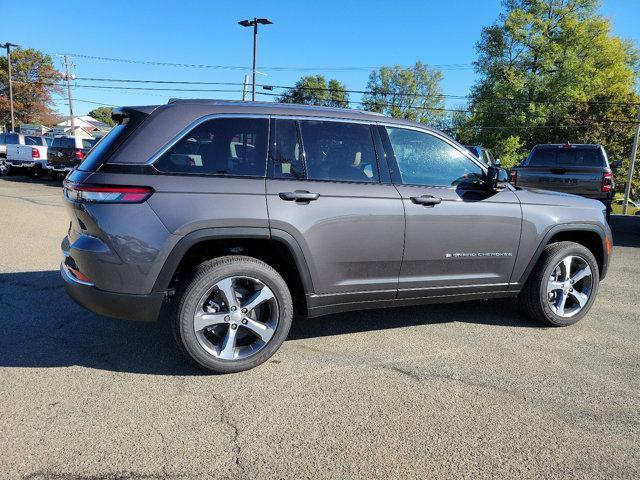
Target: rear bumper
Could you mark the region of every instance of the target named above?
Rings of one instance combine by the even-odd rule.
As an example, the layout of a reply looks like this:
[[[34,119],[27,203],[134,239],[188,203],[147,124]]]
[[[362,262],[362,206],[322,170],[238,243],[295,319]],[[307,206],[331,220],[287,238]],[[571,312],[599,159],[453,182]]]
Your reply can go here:
[[[57,165],[53,165],[48,163],[42,168],[45,168],[46,170],[55,172],[60,173],[67,173],[73,170],[73,168],[68,166]]]
[[[163,292],[156,292],[146,295],[133,295],[109,292],[98,289],[92,285],[77,280],[68,272],[63,263],[60,268],[62,278],[67,294],[83,307],[97,314],[121,319],[141,321],[157,321],[165,297]]]
[[[39,163],[35,162],[31,162],[19,160],[6,160],[6,164],[12,167],[13,168],[33,168],[37,166],[35,165],[43,166]]]

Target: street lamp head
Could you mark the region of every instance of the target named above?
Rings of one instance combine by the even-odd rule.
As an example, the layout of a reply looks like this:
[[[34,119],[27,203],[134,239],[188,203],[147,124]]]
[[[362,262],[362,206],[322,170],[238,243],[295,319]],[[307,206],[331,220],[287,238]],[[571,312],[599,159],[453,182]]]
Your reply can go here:
[[[249,20],[241,20],[243,21],[239,21],[238,24],[244,27],[249,27],[254,25],[254,22]]]
[[[256,21],[258,23],[266,25],[271,24],[273,24],[273,22],[268,19],[264,18],[257,18]]]

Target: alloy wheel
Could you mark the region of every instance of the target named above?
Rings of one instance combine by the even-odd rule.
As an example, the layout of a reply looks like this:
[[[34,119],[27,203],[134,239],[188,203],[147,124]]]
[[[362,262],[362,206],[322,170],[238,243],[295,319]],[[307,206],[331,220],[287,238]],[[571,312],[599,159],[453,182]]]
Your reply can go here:
[[[274,294],[268,286],[256,278],[244,276],[231,276],[218,281],[201,298],[193,318],[193,326],[197,340],[202,348],[215,357],[224,360],[240,360],[255,354],[267,345],[276,331],[279,316],[278,303]]]
[[[547,299],[552,310],[555,314],[561,317],[568,318],[578,314],[585,306],[591,297],[593,280],[591,268],[585,259],[579,256],[568,256],[559,262],[552,271],[547,284]]]

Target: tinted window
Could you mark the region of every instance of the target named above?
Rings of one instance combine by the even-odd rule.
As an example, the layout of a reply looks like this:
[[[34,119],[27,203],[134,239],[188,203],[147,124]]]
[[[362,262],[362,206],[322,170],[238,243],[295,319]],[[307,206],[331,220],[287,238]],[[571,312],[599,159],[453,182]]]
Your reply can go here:
[[[84,139],[82,139],[82,148],[85,149],[89,149],[94,144],[94,140]]]
[[[44,141],[43,137],[37,136],[25,136],[25,145],[40,146],[46,146],[46,142]]]
[[[531,156],[528,163],[529,166],[567,167],[574,166],[604,166],[604,161],[600,149],[594,148],[588,148],[572,147],[568,148],[562,147],[554,147],[550,148],[539,148],[534,151]]]
[[[71,138],[63,137],[58,137],[54,139],[52,143],[52,147],[57,148],[66,148],[75,149],[75,139]]]
[[[155,163],[157,169],[165,172],[178,173],[254,176],[264,176],[266,168],[268,125],[268,119],[252,119],[226,118],[206,121],[194,129],[180,140]]]
[[[8,133],[10,134],[6,134],[5,141],[5,143],[9,145],[12,144],[19,144],[19,136],[18,134]]]
[[[4,144],[5,142],[5,134],[1,133],[0,134],[0,144]]]
[[[379,182],[376,157],[369,125],[340,122],[318,121],[306,121],[299,121],[304,149],[307,173],[307,178],[315,180],[368,182]]]
[[[483,169],[445,141],[433,135],[413,130],[386,127],[389,137],[398,165],[403,184],[438,186],[454,186],[462,184],[472,185],[482,183]]]
[[[272,149],[273,168],[272,175],[275,178],[304,178],[304,164],[302,160],[302,150],[299,138],[296,121],[292,120],[277,120],[273,123],[275,131],[273,137],[274,139]]]

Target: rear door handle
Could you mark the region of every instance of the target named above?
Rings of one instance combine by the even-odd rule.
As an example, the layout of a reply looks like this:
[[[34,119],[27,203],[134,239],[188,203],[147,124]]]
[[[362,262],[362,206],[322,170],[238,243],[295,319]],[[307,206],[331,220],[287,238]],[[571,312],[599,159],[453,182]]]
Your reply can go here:
[[[308,191],[297,190],[292,192],[280,192],[279,196],[282,200],[289,201],[294,201],[303,203],[313,201],[318,199],[320,195],[317,193],[312,193]]]
[[[424,195],[418,196],[410,197],[411,201],[415,204],[431,207],[441,203],[441,198],[434,197],[430,195]]]

